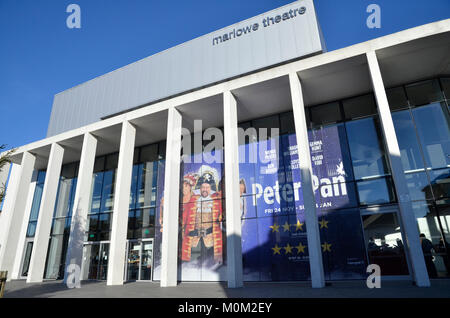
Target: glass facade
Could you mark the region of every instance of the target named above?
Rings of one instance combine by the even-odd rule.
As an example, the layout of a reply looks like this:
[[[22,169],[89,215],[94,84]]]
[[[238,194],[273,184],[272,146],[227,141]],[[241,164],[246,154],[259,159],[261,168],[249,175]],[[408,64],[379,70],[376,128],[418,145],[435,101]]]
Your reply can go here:
[[[450,201],[450,126],[448,78],[428,80],[389,89],[387,92],[399,145],[410,197],[413,202],[413,212],[417,219],[419,230],[421,234],[421,241],[429,276],[433,278],[450,276],[448,245],[449,228],[448,230]]]
[[[27,227],[25,247],[24,248],[24,254],[22,262],[21,277],[27,277],[30,263],[34,237],[35,235],[41,202],[43,191],[46,173],[45,171],[38,171],[35,188],[29,219]]]
[[[95,160],[90,203],[90,210],[88,214],[87,236],[85,237],[85,241],[106,241],[110,239],[111,222],[114,200],[114,193],[116,172],[118,160],[118,153],[110,155],[99,157]]]
[[[156,211],[161,208],[161,202],[157,200],[158,190],[158,180],[163,179],[165,148],[165,142],[152,144],[141,148],[136,148],[134,158],[135,163],[133,167],[128,226],[128,239],[154,238],[155,234],[156,218]]]
[[[316,203],[325,276],[325,280],[365,279],[367,264],[380,264],[383,276],[400,276],[409,274],[403,242],[401,223],[397,214],[397,199],[373,93],[305,108],[313,173],[312,180]],[[297,143],[292,111],[238,123],[244,134],[239,140],[240,198],[244,281],[295,281],[310,280],[309,256]],[[450,237],[450,78],[438,78],[390,88],[387,93],[412,206],[412,212],[416,218],[426,265],[430,278],[450,277],[449,241]],[[224,281],[227,276],[226,236],[223,149],[209,149],[206,141],[201,152],[181,155],[178,269],[181,281]],[[160,279],[164,191],[165,141],[135,148],[128,216],[126,279]],[[109,245],[118,157],[116,153],[99,157],[95,161],[84,251],[84,279],[107,279]],[[63,278],[78,171],[78,163],[63,165],[54,210],[44,277],[57,280]],[[27,276],[46,172],[39,171],[27,227],[21,274]]]
[[[361,279],[366,277],[366,266],[375,253],[391,265],[392,270],[383,275],[408,275],[406,264],[397,262],[399,257],[405,262],[404,251],[398,247],[403,241],[398,227],[393,224],[393,219],[387,219],[391,231],[376,235],[384,241],[395,232],[398,240],[389,245],[382,245],[377,239],[369,251],[369,233],[375,224],[365,219],[364,212],[367,208],[391,206],[396,200],[389,166],[386,155],[373,95],[369,94],[345,100],[307,108],[306,114],[309,130],[310,151],[313,168],[313,186],[315,193],[325,275],[326,280]],[[240,170],[243,262],[244,266],[244,279],[248,281],[275,281],[310,280],[310,274],[305,221],[295,131],[291,112],[239,124],[243,129],[256,128],[256,136],[251,136],[240,142]],[[267,134],[271,138],[261,138],[260,128],[279,129],[279,136]],[[372,217],[376,219],[385,217],[380,214]],[[259,157],[255,160],[251,160],[255,152]]]
[[[159,193],[163,190],[164,169],[165,141],[149,145],[135,148],[130,197],[127,239],[131,240],[155,238],[155,263],[160,261],[160,252],[161,234],[161,228],[156,222],[157,212],[160,208],[161,200],[157,200]],[[114,194],[116,173],[118,161],[118,153],[104,156],[97,157],[95,161],[90,204],[90,210],[88,216],[88,230],[86,235],[84,252],[89,254],[85,268],[84,278],[105,280],[107,273],[107,261],[109,250],[109,243],[114,205]],[[132,253],[127,253],[128,258],[127,267],[134,262]]]
[[[43,191],[46,173],[45,171],[38,171],[35,189],[33,199],[27,230],[26,235],[27,238],[34,238],[39,214],[40,207]]]
[[[44,277],[47,279],[63,279],[65,268],[67,246],[70,234],[70,230],[72,214],[77,181],[78,167],[78,163],[63,165],[61,172],[53,217],[48,250],[47,255]]]

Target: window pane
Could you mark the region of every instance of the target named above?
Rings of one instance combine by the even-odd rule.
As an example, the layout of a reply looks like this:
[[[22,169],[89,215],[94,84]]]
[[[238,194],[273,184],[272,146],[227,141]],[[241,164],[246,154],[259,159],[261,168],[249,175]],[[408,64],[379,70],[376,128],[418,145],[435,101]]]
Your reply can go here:
[[[427,175],[425,172],[418,172],[416,173],[409,173],[405,174],[405,177],[411,200],[422,200],[433,199],[432,192],[431,192]]]
[[[400,226],[395,213],[382,214],[366,215],[362,216],[368,255],[371,264],[378,264],[381,268],[381,273],[383,276],[398,275],[408,275],[408,268],[405,255],[402,235],[401,234]]]
[[[403,87],[401,86],[402,87],[397,87],[389,89],[386,90],[386,92],[389,104],[391,111],[397,110],[400,109],[408,108],[408,103],[406,95]]]
[[[271,137],[272,135],[272,128],[273,130],[273,135],[279,135],[279,119],[278,115],[274,115],[274,116],[265,117],[260,119],[252,120],[252,125],[255,129],[256,128],[259,140],[266,140],[266,139]]]
[[[37,183],[36,185],[34,194],[33,199],[31,211],[29,220],[32,221],[37,221],[39,213],[40,205],[42,197],[43,191],[43,184]]]
[[[100,231],[109,231],[111,228],[111,217],[112,213],[101,213],[99,216],[99,227]]]
[[[33,237],[35,236],[36,226],[37,225],[37,221],[31,221],[33,222],[29,222],[27,230],[27,232],[26,236],[29,237]]]
[[[103,212],[108,211],[112,211],[113,210],[114,198],[114,189],[115,173],[114,169],[109,171],[104,171],[103,185],[101,203],[101,211]]]
[[[392,186],[390,178],[379,178],[379,179],[357,182],[358,194],[359,194],[360,204],[364,205],[377,204],[389,203],[394,201],[394,195]]]
[[[143,219],[142,210],[136,210],[135,213],[135,222],[136,220],[135,227],[137,229],[141,229],[143,224]]]
[[[147,227],[154,227],[155,225],[155,208],[150,208],[152,209],[145,209],[143,210],[143,214],[141,222],[142,222],[142,227],[146,228]]]
[[[377,128],[377,124],[374,118],[366,118],[360,120],[352,121],[346,123],[347,134],[354,171],[355,179],[360,179],[364,177],[385,175],[389,172],[385,156],[384,148]]]
[[[72,164],[67,164],[63,165],[61,173],[61,177],[62,176],[67,179],[72,179],[76,177],[77,176],[78,164],[79,163],[70,163]]]
[[[141,148],[140,162],[143,162],[154,161],[158,160],[158,144],[153,144]]]
[[[405,110],[392,113],[392,117],[397,137],[401,155],[401,158],[404,170],[407,171],[424,168],[424,164],[422,155],[420,149],[415,128],[409,110]]]
[[[445,167],[450,164],[450,141],[449,120],[449,116],[444,104],[437,103],[416,108],[412,110],[419,137],[425,156],[426,163],[433,168],[438,168]]]
[[[348,146],[347,138],[344,123],[332,125],[324,127],[313,129],[309,131],[310,151],[312,162],[313,174],[320,179],[330,177],[330,171],[336,171],[335,178],[340,179],[344,177],[345,181],[353,180],[352,162]],[[285,164],[290,164],[288,157]],[[285,145],[286,149],[289,145]]]
[[[52,236],[50,240],[47,257],[45,276],[46,279],[62,279],[64,276],[65,266],[65,257],[67,248],[68,238],[62,235]]]
[[[445,98],[448,100],[450,100],[450,78],[441,78],[441,82],[442,88],[444,92]]]
[[[138,176],[139,170],[141,165],[134,165],[132,171],[131,187],[130,192],[130,202],[129,209],[134,209],[136,204],[137,198]]]
[[[88,219],[89,227],[88,225],[89,232],[94,232],[98,231],[98,219],[99,215],[98,214],[88,215],[89,221]]]
[[[312,125],[316,126],[329,123],[335,123],[342,120],[342,117],[339,104],[340,103],[337,102],[311,107],[311,119]]]
[[[406,86],[406,90],[410,104],[416,106],[427,104],[438,101],[441,101],[443,98],[440,88],[438,80],[428,80],[430,81],[425,81],[413,84]]]
[[[163,141],[159,143],[158,152],[158,158],[159,160],[164,159],[165,159],[166,151],[166,141]]]
[[[130,230],[135,229],[135,223],[136,225],[135,218],[135,211],[133,210],[134,211],[129,211],[128,223],[128,227]]]
[[[38,174],[37,179],[37,183],[40,184],[44,184],[46,175],[46,171],[39,171]]]
[[[114,154],[109,155],[106,157],[105,170],[112,170],[117,168],[118,162],[118,153],[116,153]]]
[[[93,178],[92,184],[91,201],[91,208],[90,213],[95,213],[100,211],[100,203],[102,190],[103,180],[103,172],[97,172],[99,173],[94,173]]]
[[[154,206],[156,203],[156,190],[157,184],[158,166],[158,162],[146,162],[142,167],[140,171],[138,182],[138,207],[143,207]]]
[[[68,215],[70,209],[71,197],[73,184],[74,179],[67,179],[63,177],[61,177],[59,184],[57,198],[55,206],[54,217],[64,217]]]
[[[289,113],[284,113],[280,114],[280,134],[288,134],[295,133],[295,127],[293,115],[293,112],[287,112]],[[305,111],[306,113],[306,108]]]
[[[376,107],[374,98],[372,94],[361,96],[354,98],[348,99],[343,101],[343,106],[346,120],[350,120],[355,119],[367,116],[377,114]]]
[[[417,224],[419,229],[421,243],[427,269],[430,278],[435,278],[439,276],[445,276],[446,270],[441,258],[433,256],[438,248],[440,241],[442,237],[437,217],[436,212],[432,207],[424,202],[413,202],[413,208],[414,214],[417,220]]]
[[[61,218],[59,219],[54,219],[53,222],[52,226],[52,230],[51,234],[53,235],[64,234],[64,233],[66,226],[66,218]]]
[[[450,169],[442,169],[444,170],[440,170],[430,171],[430,174],[431,186],[435,199],[437,200],[450,197]]]
[[[103,155],[102,157],[98,157],[95,159],[94,168],[94,173],[100,172],[104,170],[105,158]]]

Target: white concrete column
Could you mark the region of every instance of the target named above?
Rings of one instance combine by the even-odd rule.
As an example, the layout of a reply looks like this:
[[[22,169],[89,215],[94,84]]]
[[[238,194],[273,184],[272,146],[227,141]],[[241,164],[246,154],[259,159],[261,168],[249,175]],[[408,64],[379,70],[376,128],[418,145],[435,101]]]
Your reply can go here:
[[[114,206],[112,218],[112,224],[108,264],[107,285],[122,285],[124,278],[124,271],[126,252],[126,246],[128,219],[130,199],[131,182],[132,176],[134,150],[135,144],[136,128],[130,122],[126,121],[122,124],[121,138],[115,187],[114,200]]]
[[[97,145],[97,140],[91,133],[86,133],[84,136],[76,188],[72,213],[71,227],[66,258],[66,266],[64,280],[66,284],[69,273],[67,272],[67,268],[71,263],[79,266],[81,272],[83,252],[83,245],[87,222],[87,217],[89,210],[93,174]]]
[[[169,287],[177,285],[177,271],[178,249],[179,204],[180,188],[180,164],[182,125],[182,115],[173,106],[168,112],[167,136],[166,145],[166,155],[164,193],[163,216],[162,253],[161,254],[161,287]]]
[[[12,164],[10,163],[6,163],[0,172],[0,190],[2,190],[4,188],[6,191],[7,182],[9,174],[11,167]],[[3,207],[2,206],[2,202],[0,202],[0,207]],[[1,153],[0,156],[1,158]],[[1,208],[0,209],[1,212]]]
[[[230,91],[224,93],[224,138],[225,182],[226,229],[227,235],[227,264],[228,288],[235,288],[243,287],[243,272],[242,256],[241,225],[240,201],[239,180],[238,126],[237,113],[237,103],[235,98]]]
[[[11,275],[11,279],[21,279],[23,257],[26,249],[25,242],[27,239],[26,235],[28,228],[29,221],[33,204],[39,172],[38,170],[34,170],[32,174],[32,180],[30,184],[26,201],[25,209],[25,213],[22,222],[21,231],[19,235],[18,248],[15,258],[13,268]]]
[[[305,213],[305,221],[307,229],[307,234],[308,248],[312,286],[314,288],[323,288],[325,284],[320,236],[316,211],[316,204],[312,181],[312,165],[309,144],[302,89],[298,76],[295,72],[289,74],[290,87],[296,135],[300,168],[301,172],[301,183]]]
[[[27,283],[38,282],[42,282],[44,274],[47,253],[54,210],[64,154],[64,148],[60,145],[54,142],[51,147],[47,168],[44,186],[40,206],[38,219],[30,263],[29,271],[27,277]]]
[[[416,220],[413,211],[402,164],[399,146],[383,82],[381,73],[375,51],[367,52],[367,59],[374,92],[378,107],[378,112],[387,149],[390,163],[392,176],[398,200],[399,214],[405,235],[404,240],[409,262],[413,272],[412,275],[417,286],[424,287],[430,286],[430,283],[419,238],[419,233]]]
[[[8,226],[12,215],[12,211],[15,193],[19,179],[21,169],[20,165],[15,164],[11,164],[11,173],[9,182],[8,187],[6,190],[5,195],[3,202],[2,212],[0,215],[0,254],[1,256],[3,246],[5,246],[5,242],[7,237],[8,231]],[[10,273],[7,274],[10,276]]]
[[[25,210],[29,188],[35,164],[36,156],[28,152],[24,152],[22,158],[21,167],[12,172],[16,175],[17,173],[17,183],[13,181],[8,190],[8,195],[5,202],[8,206],[8,210],[4,211],[11,216],[6,218],[7,226],[6,224],[7,233],[5,233],[4,243],[0,251],[0,270],[5,271],[12,272],[17,251],[23,247],[18,245],[19,237],[25,214]],[[8,276],[10,281],[11,275]]]

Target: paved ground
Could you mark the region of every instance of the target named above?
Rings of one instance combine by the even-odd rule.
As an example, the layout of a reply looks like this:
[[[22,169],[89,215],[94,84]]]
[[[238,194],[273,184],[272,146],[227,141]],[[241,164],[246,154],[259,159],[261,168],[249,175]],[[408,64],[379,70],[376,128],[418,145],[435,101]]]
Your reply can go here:
[[[178,287],[168,288],[160,288],[158,283],[142,282],[126,283],[122,286],[106,286],[106,282],[82,282],[81,289],[69,289],[59,281],[46,282],[37,284],[27,284],[23,281],[13,281],[7,283],[4,298],[29,298],[33,297],[54,298],[159,298],[279,298],[426,298],[430,297],[437,298],[450,298],[450,280],[433,280],[431,288],[419,288],[414,286],[408,281],[383,281],[380,289],[368,289],[363,281],[357,281],[335,282],[323,289],[311,289],[308,283],[245,283],[245,288],[235,289],[228,289],[225,284],[217,283],[181,283]]]

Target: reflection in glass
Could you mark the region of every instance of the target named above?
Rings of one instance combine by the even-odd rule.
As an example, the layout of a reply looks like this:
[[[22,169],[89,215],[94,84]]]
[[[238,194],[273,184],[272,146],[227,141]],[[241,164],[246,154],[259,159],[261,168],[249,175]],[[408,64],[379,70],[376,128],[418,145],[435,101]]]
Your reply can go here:
[[[380,265],[382,276],[399,275],[408,275],[408,268],[404,250],[404,246],[399,224],[395,213],[388,213],[384,214],[362,215],[365,239],[367,246],[367,251],[370,263]]]
[[[413,211],[416,218],[420,234],[421,243],[427,269],[430,278],[442,277],[446,277],[450,275],[449,258],[447,250],[448,246],[448,226],[450,219],[448,215],[448,207],[439,208],[439,218],[436,210],[433,206],[423,202],[413,202]]]
[[[374,118],[366,118],[349,122],[346,122],[346,128],[355,177],[355,179],[361,179],[365,177],[376,176],[382,176],[389,173],[384,149],[377,124]]]
[[[359,196],[360,204],[365,205],[378,204],[389,203],[394,201],[394,192],[392,187],[391,178],[378,178],[369,180],[357,182],[357,187]]]
[[[437,103],[412,109],[412,111],[416,125],[420,142],[422,146],[427,164],[427,166],[431,166],[433,169],[445,167],[450,164],[450,142],[449,113],[442,107],[445,107],[444,103]]]
[[[27,242],[22,268],[21,276],[25,278],[28,274],[29,267],[30,263],[32,250],[33,246],[33,241],[29,241],[31,242]]]
[[[417,172],[415,173],[409,173],[405,174],[405,177],[411,200],[415,201],[433,199],[430,189],[428,178],[426,172]]]
[[[424,164],[417,137],[413,122],[411,119],[410,110],[408,109],[406,110],[400,111],[392,113],[392,117],[395,129],[400,150],[403,167],[406,172],[413,170],[424,168]]]

